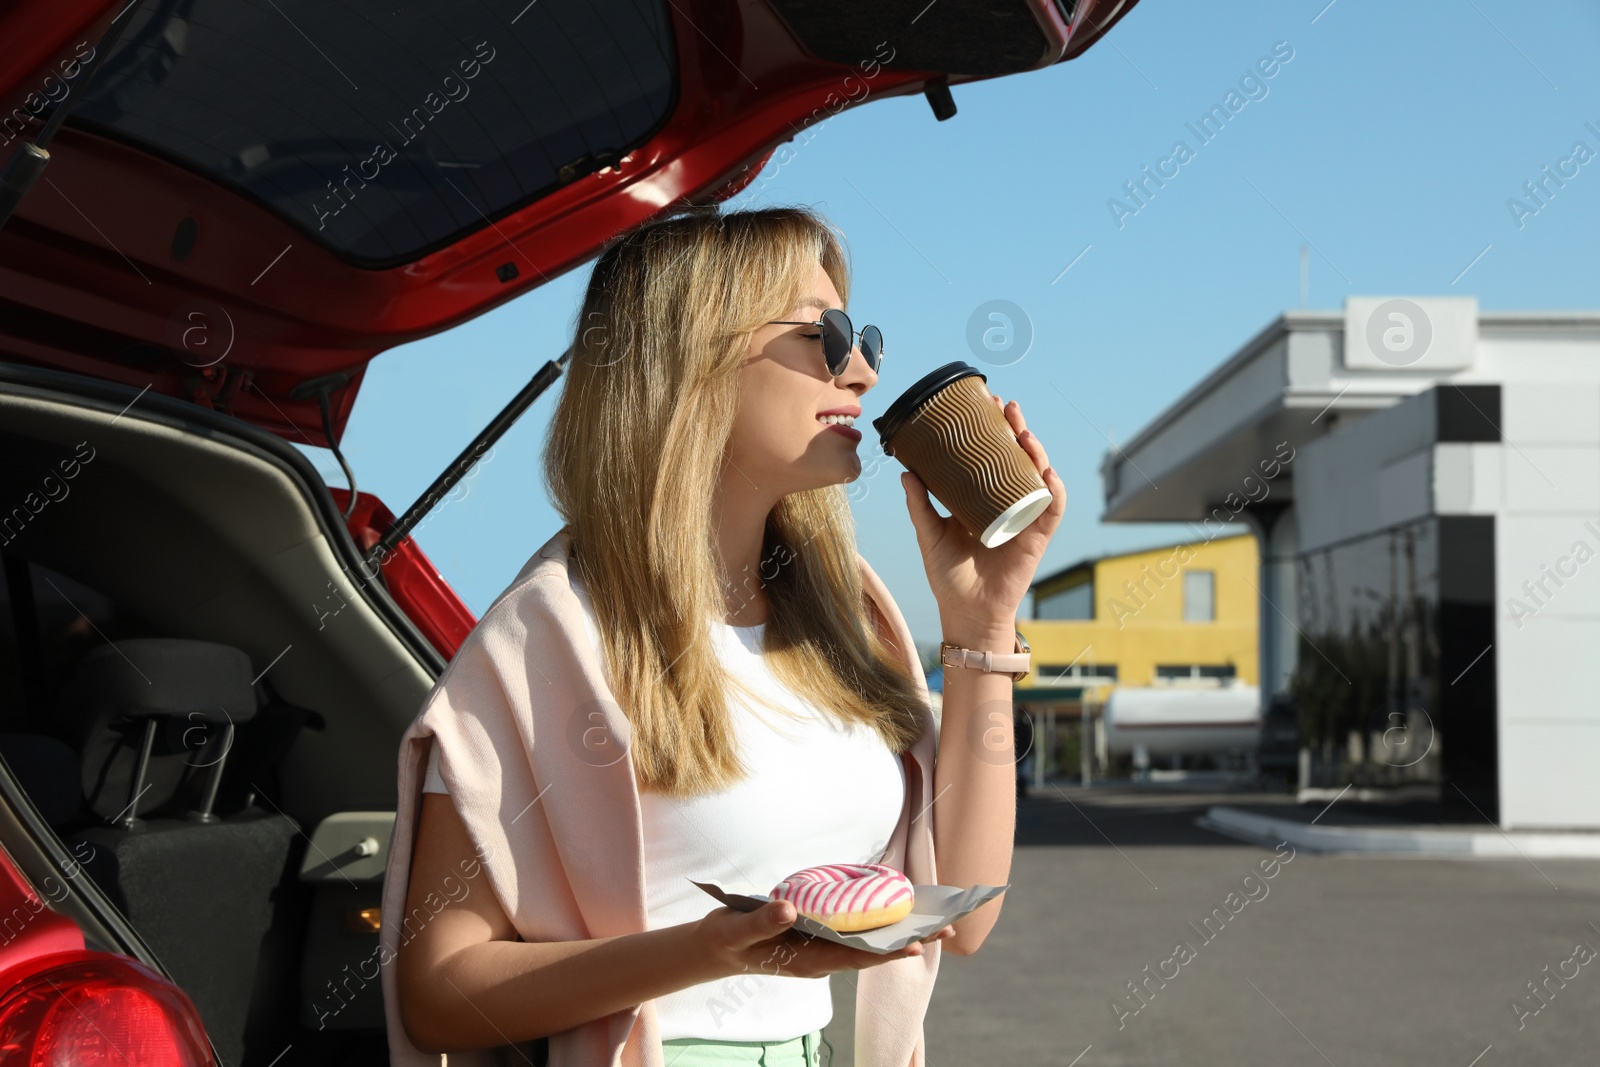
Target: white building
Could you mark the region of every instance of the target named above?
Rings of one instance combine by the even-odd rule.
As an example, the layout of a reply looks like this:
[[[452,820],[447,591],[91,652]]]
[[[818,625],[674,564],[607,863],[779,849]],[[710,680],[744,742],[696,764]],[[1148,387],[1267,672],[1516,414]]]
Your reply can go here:
[[[1286,312],[1102,462],[1107,521],[1185,521],[1203,538],[1227,521],[1248,523],[1261,541],[1261,688],[1263,702],[1289,693],[1313,724],[1401,780],[1437,780],[1444,803],[1471,804],[1502,828],[1600,828],[1600,686],[1588,675],[1600,650],[1600,312],[1480,313],[1473,298],[1350,298],[1343,312]]]

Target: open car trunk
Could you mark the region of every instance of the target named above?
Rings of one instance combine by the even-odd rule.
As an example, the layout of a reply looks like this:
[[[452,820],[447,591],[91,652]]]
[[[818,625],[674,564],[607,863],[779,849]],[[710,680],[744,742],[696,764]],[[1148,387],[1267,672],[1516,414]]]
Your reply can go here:
[[[397,784],[393,753],[445,662],[362,563],[320,478],[302,455],[267,432],[173,399],[54,371],[0,363],[0,548],[12,576],[0,633],[0,751],[10,769],[0,765],[0,843],[34,884],[64,887],[50,905],[79,923],[89,947],[127,953],[168,972],[194,999],[223,1063],[267,1064],[293,1042],[295,1062],[386,1062],[375,915]],[[84,696],[83,678],[96,656],[157,693],[195,680],[160,676],[159,639],[206,642],[241,652],[243,696],[219,718],[177,712],[156,731],[133,831],[106,821],[122,813],[143,734]],[[189,818],[217,772],[213,822]],[[381,845],[375,855],[355,847],[369,837]]]
[[[1041,68],[1079,56],[1134,7],[1135,0],[948,0],[911,6],[832,0],[542,0],[505,9],[455,0],[421,3],[206,0],[26,0],[0,9],[0,39],[17,45],[0,74],[0,161],[59,112],[46,173],[0,230],[0,352],[4,358],[104,377],[225,411],[291,439],[337,444],[370,360],[381,351],[452,327],[591,259],[610,239],[678,205],[719,202],[748,185],[778,146],[843,109],[924,92],[940,119],[956,113],[949,86]],[[318,393],[329,401],[331,434],[319,414]]]

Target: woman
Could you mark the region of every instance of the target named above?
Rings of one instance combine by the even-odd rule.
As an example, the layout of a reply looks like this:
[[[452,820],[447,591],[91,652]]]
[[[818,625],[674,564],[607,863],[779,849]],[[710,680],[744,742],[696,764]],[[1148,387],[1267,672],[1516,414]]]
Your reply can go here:
[[[859,970],[856,1055],[862,1067],[922,1067],[921,1023],[941,947],[969,955],[982,943],[1000,911],[994,901],[897,954],[879,955],[794,932],[795,907],[780,900],[748,913],[721,906],[694,881],[743,882],[763,893],[788,873],[821,863],[882,862],[947,885],[1006,884],[1014,826],[1009,674],[948,670],[937,772],[926,686],[902,615],[856,549],[844,485],[860,476],[859,437],[836,425],[877,382],[878,337],[840,347],[823,337],[822,312],[845,306],[849,279],[842,246],[822,219],[803,209],[683,214],[629,233],[600,256],[583,303],[571,369],[546,441],[546,488],[566,521],[463,643],[401,747],[401,793],[382,914],[384,983],[394,1063],[494,1062],[478,1051],[551,1035],[551,1067],[733,1063],[817,1065],[831,1008],[828,975]],[[1032,526],[998,549],[985,549],[953,519],[941,517],[913,474],[901,478],[946,641],[975,650],[1013,651],[1016,611],[1064,509],[1065,491],[1014,402],[1002,408],[1056,499]]]

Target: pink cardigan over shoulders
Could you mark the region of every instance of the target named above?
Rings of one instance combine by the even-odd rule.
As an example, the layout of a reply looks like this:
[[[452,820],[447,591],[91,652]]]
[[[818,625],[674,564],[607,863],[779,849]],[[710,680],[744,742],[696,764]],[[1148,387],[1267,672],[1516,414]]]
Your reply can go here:
[[[568,578],[570,535],[563,528],[539,550],[466,638],[400,742],[397,811],[382,898],[380,957],[391,1061],[397,1067],[479,1067],[524,1059],[508,1049],[453,1053],[443,1059],[412,1046],[401,1023],[394,960],[398,948],[450,900],[490,887],[523,941],[597,939],[647,930],[641,809],[627,747],[630,724],[608,688],[605,670],[588,636],[582,608]],[[937,974],[942,946],[933,941],[922,954],[839,976],[856,983],[855,1062],[861,1067],[926,1067],[923,1022]],[[431,887],[413,912],[405,913],[416,824],[430,743],[440,745],[440,770],[478,854],[440,887]],[[653,1000],[550,1036],[550,1067],[665,1067]],[[902,870],[916,884],[936,884],[931,802],[936,740],[934,719],[924,699],[922,736],[902,758],[906,769],[907,799],[883,862]],[[879,630],[893,643],[926,699],[926,681],[908,627],[884,584],[858,553],[863,589],[879,610]]]

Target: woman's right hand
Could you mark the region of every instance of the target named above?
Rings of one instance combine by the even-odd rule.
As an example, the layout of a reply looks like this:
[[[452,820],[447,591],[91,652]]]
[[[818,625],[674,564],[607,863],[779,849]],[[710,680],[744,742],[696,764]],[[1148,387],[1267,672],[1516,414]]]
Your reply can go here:
[[[855,948],[791,929],[798,913],[792,901],[771,901],[749,913],[725,906],[713,910],[696,924],[696,932],[721,969],[729,975],[747,973],[812,978],[847,970],[859,970],[904,958],[923,955],[923,943],[954,937],[954,927],[948,926],[895,952],[879,953]]]

